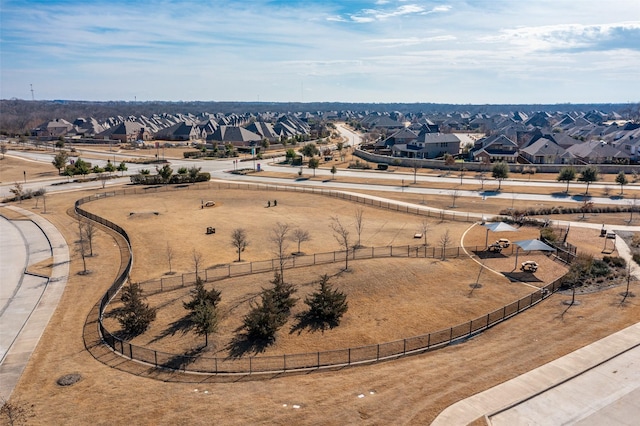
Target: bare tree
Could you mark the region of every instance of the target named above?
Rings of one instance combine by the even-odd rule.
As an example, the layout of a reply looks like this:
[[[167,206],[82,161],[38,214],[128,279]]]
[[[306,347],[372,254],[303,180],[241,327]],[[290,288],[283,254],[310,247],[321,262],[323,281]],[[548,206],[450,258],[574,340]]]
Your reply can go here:
[[[289,257],[287,254],[288,248],[288,235],[290,231],[289,225],[278,222],[272,229],[269,239],[274,246],[274,252],[279,261],[280,279],[284,281],[284,267]]]
[[[241,254],[246,248],[249,244],[247,237],[246,231],[241,228],[233,229],[231,238],[232,242],[232,246],[237,249],[238,257],[238,261],[241,261]]]
[[[452,243],[452,239],[450,235],[448,228],[440,238],[440,246],[442,250],[442,260],[446,260],[446,250]]]
[[[301,228],[297,228],[292,231],[293,237],[292,235],[293,240],[297,242],[297,253],[301,253],[301,243],[304,242],[311,240],[311,239],[310,235],[308,231]]]
[[[89,273],[86,262],[86,258],[88,255],[88,243],[85,238],[84,233],[81,225],[79,230],[78,238],[76,242],[75,251],[81,257],[83,264],[83,271],[81,271],[81,275],[85,275]]]
[[[484,171],[481,171],[476,177],[481,183],[481,191],[484,191],[484,186],[486,179],[486,175]]]
[[[102,188],[103,189],[105,188],[107,180],[109,179],[109,174],[105,173],[100,173],[99,176],[98,176],[101,182]]]
[[[459,196],[459,191],[457,190],[453,190],[449,192],[452,198],[452,204],[450,207],[452,208],[456,208],[456,201]]]
[[[15,426],[29,423],[29,419],[35,417],[33,410],[33,405],[21,402],[17,402],[13,400],[7,400],[3,397],[0,397],[0,419],[2,419],[2,424]]]
[[[169,267],[169,274],[173,274],[172,267],[172,261],[174,257],[174,254],[172,246],[171,246],[168,241],[166,247],[166,252],[165,252]]]
[[[427,246],[428,248],[428,241],[427,236],[429,229],[429,224],[426,219],[423,219],[421,223],[421,232],[423,236],[424,240],[424,241],[425,250]]]
[[[348,270],[348,262],[350,243],[350,236],[349,231],[345,228],[337,217],[333,216],[331,219],[331,228],[334,233],[334,237],[341,247],[345,252],[345,266],[344,271]]]
[[[24,191],[23,184],[20,182],[15,181],[17,182],[14,183],[14,187],[10,189],[10,192],[14,194],[16,199],[21,203],[24,196]]]
[[[632,199],[630,202],[630,217],[629,222],[630,224],[633,220],[633,214],[637,204],[637,196],[638,195],[634,194]]]
[[[6,143],[2,142],[1,144],[0,142],[0,152],[2,155],[2,159],[6,158],[5,157],[5,153],[6,153],[8,148]]]
[[[358,238],[357,243],[354,248],[358,248],[361,247],[361,234],[363,230],[364,224],[363,219],[364,209],[360,207],[359,207],[355,209],[355,225],[356,231]]]
[[[203,257],[202,253],[193,248],[192,251],[192,260],[195,271],[196,279],[199,277],[199,269],[203,262]]]
[[[89,251],[89,256],[93,257],[93,241],[95,237],[97,232],[97,228],[92,220],[84,218],[79,220],[79,231],[82,239],[84,239],[88,245]]]
[[[419,167],[419,163],[417,159],[413,159],[412,161],[412,165],[414,178],[413,183],[416,184],[417,182],[417,171]]]

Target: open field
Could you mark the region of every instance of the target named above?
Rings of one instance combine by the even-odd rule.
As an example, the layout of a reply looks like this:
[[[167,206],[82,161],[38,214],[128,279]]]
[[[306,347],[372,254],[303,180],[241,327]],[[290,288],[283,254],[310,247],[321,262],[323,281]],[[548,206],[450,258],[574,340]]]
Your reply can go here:
[[[569,309],[561,302],[569,297],[558,293],[532,309],[464,343],[424,354],[370,366],[253,381],[240,377],[233,383],[210,383],[206,377],[164,376],[166,382],[151,379],[143,367],[134,374],[127,372],[126,361],[115,359],[108,366],[90,356],[83,344],[82,327],[91,308],[109,286],[120,268],[118,247],[111,236],[100,230],[94,243],[96,256],[87,259],[90,275],[79,275],[83,264],[72,248],[77,238],[77,223],[66,213],[75,200],[92,192],[51,194],[47,199],[47,213],[42,215],[56,225],[65,236],[72,252],[71,276],[62,299],[11,399],[33,405],[31,424],[230,424],[427,424],[448,405],[536,367],[640,320],[640,299],[635,297],[620,305],[620,287],[577,297],[582,304]],[[167,240],[176,244],[175,272],[193,271],[190,255],[193,248],[202,249],[207,266],[235,260],[234,249],[229,244],[223,211],[233,206],[233,220],[248,227],[251,244],[243,254],[243,260],[260,260],[273,257],[266,235],[258,236],[261,220],[286,221],[311,228],[313,239],[302,246],[302,252],[330,251],[339,249],[328,225],[329,215],[340,214],[350,226],[356,205],[325,197],[314,197],[311,206],[286,199],[284,193],[277,193],[278,207],[266,208],[266,201],[276,199],[263,191],[236,191],[230,196],[211,194],[203,199],[190,189],[176,208],[173,192],[137,197],[117,197],[85,205],[89,210],[100,203],[100,213],[140,235],[134,239],[134,280],[162,277],[168,270],[165,254]],[[413,237],[421,219],[402,213],[380,228],[389,232],[374,232],[391,212],[367,207],[363,235],[363,245],[417,244]],[[480,276],[481,287],[471,297],[459,292],[459,296],[474,301],[493,287],[507,286],[510,292],[520,288],[488,271]],[[568,240],[598,255],[602,242],[592,231],[571,229]],[[445,222],[433,224],[429,244],[435,245],[445,226],[449,228],[456,246],[470,223]],[[365,317],[348,320],[369,325],[395,322],[416,327],[408,318],[393,318],[364,311]],[[485,259],[486,265],[499,272],[511,272],[514,266],[512,257]],[[489,241],[502,237],[514,240],[536,237],[538,230],[525,228],[520,233],[489,234]],[[464,245],[484,245],[485,230],[476,225],[465,236]],[[55,385],[56,378],[69,373],[82,373],[81,382],[66,388]],[[178,228],[169,233],[163,220],[171,213],[181,215],[185,232]],[[538,254],[541,274],[553,274],[556,263]],[[384,278],[383,259],[377,259],[367,270]],[[220,206],[200,210],[200,199],[220,201]],[[420,312],[420,320],[427,322],[436,317],[434,311]],[[34,200],[24,200],[21,207],[37,211]],[[205,235],[206,225],[219,227],[215,235]],[[410,197],[405,193],[379,193],[384,197]],[[316,272],[297,281],[306,284],[316,279]],[[458,261],[448,259],[443,266],[456,267]],[[266,286],[271,276],[252,284]],[[383,281],[365,284],[383,289]],[[426,196],[426,201],[431,207],[438,201]],[[305,219],[299,222],[292,215],[299,214]],[[403,291],[413,290],[405,281]],[[602,215],[593,222],[606,222]],[[341,280],[340,285],[354,285]]]

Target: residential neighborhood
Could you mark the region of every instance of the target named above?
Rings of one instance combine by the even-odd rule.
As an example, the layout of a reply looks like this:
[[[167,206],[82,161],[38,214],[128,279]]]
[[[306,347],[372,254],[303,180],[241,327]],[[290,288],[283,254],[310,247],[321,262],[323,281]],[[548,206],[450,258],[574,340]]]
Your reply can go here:
[[[80,117],[72,121],[61,117],[43,122],[29,130],[31,136],[42,140],[62,138],[88,143],[107,142],[143,144],[150,141],[161,141],[165,143],[185,143],[208,148],[229,145],[241,149],[255,146],[264,151],[269,146],[275,148],[292,141],[312,140],[328,136],[327,123],[343,120],[363,133],[362,149],[376,154],[397,158],[442,160],[447,155],[469,162],[490,163],[578,165],[585,164],[636,164],[640,150],[640,123],[623,113],[596,110],[528,111],[518,110],[488,113],[457,111],[445,112],[445,107],[436,112],[346,110],[293,112],[197,113],[166,113],[147,115],[112,116],[101,120],[94,117]],[[461,134],[471,135],[465,141],[456,136]]]

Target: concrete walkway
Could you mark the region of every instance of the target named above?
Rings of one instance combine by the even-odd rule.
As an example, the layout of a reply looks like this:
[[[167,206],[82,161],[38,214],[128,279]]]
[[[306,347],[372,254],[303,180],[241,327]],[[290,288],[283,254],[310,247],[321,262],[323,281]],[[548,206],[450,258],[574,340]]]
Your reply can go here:
[[[618,332],[520,376],[450,406],[438,416],[432,425],[467,425],[477,419],[484,417],[489,425],[550,425],[571,424],[594,425],[636,425],[640,414],[640,323]]]
[[[0,277],[2,285],[0,291],[0,397],[9,398],[41,336],[58,304],[67,281],[69,270],[69,252],[65,239],[51,223],[42,217],[27,210],[14,206],[5,207],[25,215],[26,220],[8,220],[4,217],[0,218]],[[27,273],[27,267],[51,258],[53,263],[50,278]]]

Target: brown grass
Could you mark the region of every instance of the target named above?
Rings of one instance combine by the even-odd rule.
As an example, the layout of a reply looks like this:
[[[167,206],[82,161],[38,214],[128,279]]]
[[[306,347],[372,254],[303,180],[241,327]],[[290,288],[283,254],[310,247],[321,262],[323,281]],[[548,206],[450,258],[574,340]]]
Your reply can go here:
[[[87,260],[92,274],[80,276],[81,263],[74,253],[70,279],[62,299],[11,399],[35,405],[31,424],[135,424],[158,425],[193,424],[428,424],[439,412],[452,403],[512,378],[640,320],[640,301],[631,297],[621,306],[620,287],[578,297],[582,305],[567,309],[561,302],[571,296],[557,294],[533,308],[467,342],[425,354],[377,364],[340,370],[255,381],[240,379],[231,383],[209,383],[205,377],[193,377],[191,383],[150,380],[143,367],[138,369],[140,376],[107,366],[91,356],[82,343],[82,327],[90,309],[109,286],[120,267],[119,254],[113,238],[101,231],[95,241],[96,256]],[[168,269],[162,255],[168,240],[176,242],[177,270],[191,271],[189,255],[193,247],[207,254],[207,265],[228,262],[234,255],[228,241],[225,208],[235,211],[235,223],[248,227],[253,243],[243,255],[249,260],[266,258],[269,251],[265,236],[259,237],[257,229],[268,230],[267,224],[280,220],[311,227],[314,239],[302,246],[305,252],[335,250],[337,245],[327,228],[327,216],[340,213],[347,221],[355,205],[322,197],[306,200],[286,213],[289,203],[281,192],[277,194],[278,207],[266,209],[267,193],[239,192],[227,199],[221,194],[210,194],[204,199],[222,200],[221,208],[199,210],[199,198],[190,191],[177,203],[173,193],[139,197],[136,204],[126,205],[131,197],[120,197],[89,204],[129,230],[134,229],[135,278],[139,280],[162,276]],[[386,210],[366,209],[365,245],[411,243],[419,219],[403,214],[385,220]],[[76,240],[77,226],[66,213],[73,201],[87,193],[53,194],[48,198],[46,217],[62,231],[70,245]],[[392,318],[403,300],[397,296],[386,312],[362,312],[362,322],[372,327],[376,320],[398,321],[423,330],[406,318]],[[491,273],[481,274],[482,287],[474,292],[474,300],[495,285],[519,292],[515,283],[508,284]],[[468,224],[434,224],[434,239],[448,226],[458,242]],[[55,384],[58,376],[79,372],[83,379],[74,385],[62,388]],[[484,243],[485,231],[476,226],[465,236],[465,244]],[[184,217],[182,226],[169,230],[162,221],[174,210]],[[159,211],[159,216],[128,219],[130,211]],[[398,290],[418,295],[420,288],[414,289],[406,281]],[[498,259],[494,270],[509,271],[506,259]],[[214,235],[204,235],[205,226],[221,227]],[[585,235],[595,249],[602,242],[595,236]],[[556,263],[550,261],[539,271],[553,271]],[[433,312],[420,313],[420,321],[429,321]],[[449,260],[442,266],[450,268],[464,261]],[[504,237],[514,240],[516,236],[490,234],[489,239]],[[34,200],[24,201],[22,208],[33,208]],[[166,380],[184,380],[184,376],[165,376]],[[366,284],[384,290],[381,281]],[[315,273],[300,280],[307,283],[315,279]],[[111,366],[127,362],[112,357]],[[425,272],[426,282],[420,286],[433,286]],[[440,267],[428,260],[425,267]],[[373,234],[376,228],[389,231]]]

